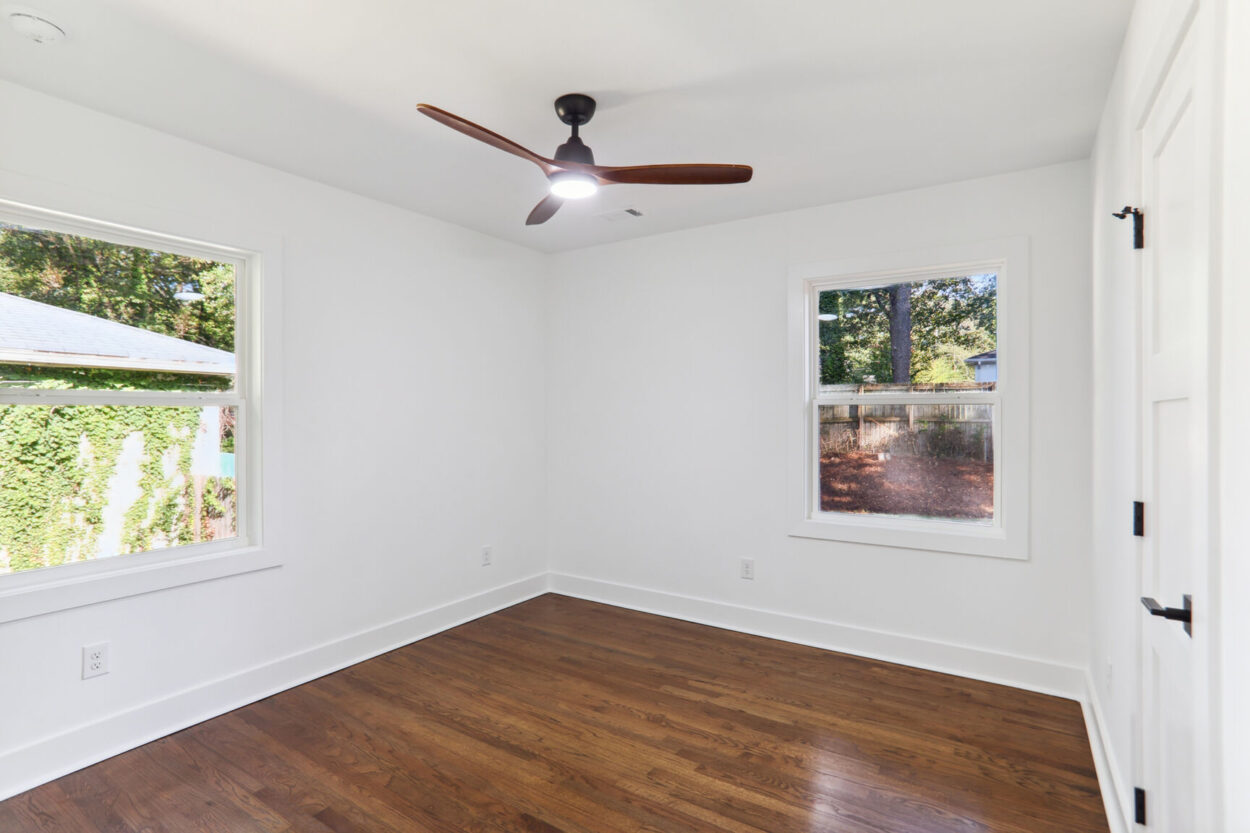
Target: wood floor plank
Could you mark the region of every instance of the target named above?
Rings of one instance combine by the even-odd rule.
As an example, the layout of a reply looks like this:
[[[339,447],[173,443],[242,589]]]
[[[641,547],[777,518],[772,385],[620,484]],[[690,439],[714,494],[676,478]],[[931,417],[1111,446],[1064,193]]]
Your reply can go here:
[[[694,739],[697,746],[707,745],[708,738],[714,738],[715,726],[731,725],[731,731],[721,733],[721,737],[736,739],[730,743],[732,754],[739,754],[737,740],[755,738],[755,744],[764,738],[780,737],[791,741],[791,751],[803,748],[812,732],[810,728],[792,726],[789,722],[778,722],[765,718],[762,726],[757,722],[753,724],[745,715],[726,711],[713,715],[709,730]],[[644,739],[644,744],[653,757],[658,757],[661,748],[680,753],[684,750],[677,735],[684,728],[667,717],[662,723],[659,737]],[[824,793],[852,783],[855,779],[843,771],[837,780],[825,780],[822,785]],[[637,738],[618,733],[613,744],[614,752]],[[609,702],[591,704],[590,712],[601,716],[612,708]],[[921,793],[909,782],[898,785],[915,800],[921,799]],[[861,761],[852,757],[847,769],[852,772],[872,763],[869,759]],[[941,815],[940,811],[928,823],[928,829],[935,830],[947,829],[938,821]],[[938,799],[949,798],[947,784],[931,792]],[[643,715],[637,726],[645,728],[656,722],[652,715]],[[482,698],[486,685],[477,683],[474,693],[478,699]],[[584,687],[603,684],[596,675],[592,675]],[[976,776],[982,767],[973,761],[969,775]],[[563,702],[539,706],[549,709],[564,709]],[[1030,817],[1022,828],[1028,830],[1038,829]],[[452,679],[448,674],[442,673],[436,676],[440,682]],[[525,695],[515,691],[510,696],[519,702]],[[1043,800],[1030,801],[1039,810],[1044,808]],[[824,760],[828,760],[828,751],[822,750],[816,753]],[[611,725],[601,724],[609,734],[615,730]],[[614,691],[611,699],[621,700],[620,691]],[[596,722],[602,718],[584,717],[587,722]],[[1056,819],[1056,829],[1062,829],[1062,819]],[[428,653],[422,658],[425,664],[431,663]],[[1030,798],[1022,793],[1021,798]],[[463,659],[460,664],[463,671]]]
[[[234,711],[0,803],[0,828],[6,833],[161,833],[187,830],[256,833],[795,833],[1106,833],[1107,827],[1080,706],[1073,701],[548,594]]]
[[[1050,797],[1036,796],[1028,782],[1032,773],[1005,766],[987,766],[986,751],[929,737],[903,723],[883,728],[899,737],[872,738],[867,730],[883,731],[879,721],[849,722],[839,717],[827,717],[818,727],[791,720],[791,716],[738,711],[724,703],[701,704],[698,709],[690,709],[670,691],[641,689],[634,672],[614,681],[597,668],[587,672],[578,689],[583,692],[605,688],[604,699],[586,704],[591,706],[584,722],[596,722],[617,703],[650,701],[653,711],[635,724],[645,729],[654,723],[653,716],[665,713],[664,731],[670,735],[682,728],[671,715],[681,714],[682,719],[705,719],[706,734],[701,740],[713,736],[716,727],[731,724],[734,731],[720,733],[737,741],[748,740],[759,742],[772,738],[787,740],[793,753],[832,735],[829,726],[853,733],[861,733],[856,746],[848,750],[823,748],[815,751],[824,759],[847,751],[851,766],[858,769],[904,748],[909,756],[927,748],[931,762],[944,754],[946,770],[958,769],[966,780],[976,781],[991,776],[1026,790],[1018,797],[1043,808],[1050,803]],[[481,644],[471,658],[465,649],[451,653],[462,675],[469,668],[484,676],[492,669],[500,669],[498,676],[506,673],[507,656],[515,656],[523,648],[514,644],[501,656],[480,656],[487,647]],[[422,663],[431,665],[434,646],[423,646]],[[474,677],[475,690],[479,695],[493,684]],[[937,794],[945,796],[952,785],[947,783],[936,786]],[[564,709],[564,699],[543,708]],[[438,680],[453,680],[451,673],[438,674]],[[1057,826],[1062,821],[1063,809],[1055,813]],[[510,696],[519,699],[527,695],[514,690]],[[450,672],[450,665],[437,665],[443,672]],[[1085,797],[1088,791],[1077,789],[1078,796]],[[1031,818],[1025,829],[1036,828]],[[533,656],[525,656],[526,661],[536,661]],[[1067,778],[1062,769],[1055,771]],[[661,743],[652,739],[653,747]]]

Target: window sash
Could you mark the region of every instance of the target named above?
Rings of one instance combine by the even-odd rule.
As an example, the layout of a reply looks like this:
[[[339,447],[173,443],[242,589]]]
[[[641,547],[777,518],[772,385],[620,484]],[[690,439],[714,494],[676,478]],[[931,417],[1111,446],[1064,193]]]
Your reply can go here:
[[[913,404],[917,405],[932,404],[988,404],[992,405],[1001,403],[1002,395],[998,391],[947,393],[924,392],[920,393],[858,394],[821,394],[810,397],[810,402],[820,405],[892,405]]]
[[[807,384],[807,519],[890,529],[947,529],[970,535],[1000,535],[1003,529],[1001,436],[1003,390],[1001,376],[992,391],[945,392],[835,393],[821,392],[819,352],[819,300],[822,292],[880,287],[902,282],[909,283],[964,277],[982,272],[1001,274],[1006,266],[1003,260],[996,259],[950,267],[893,270],[806,282],[806,340],[805,357]],[[821,406],[938,405],[944,404],[983,404],[991,407],[991,433],[994,438],[993,464],[994,478],[994,514],[991,523],[971,523],[939,518],[924,518],[874,513],[825,512],[821,509],[820,454],[820,410]]]
[[[18,591],[52,581],[50,574],[68,568],[78,575],[102,577],[132,569],[130,559],[139,558],[148,563],[170,563],[173,559],[188,561],[211,554],[250,550],[260,546],[261,484],[259,437],[260,415],[252,412],[260,402],[258,324],[262,320],[258,253],[136,229],[0,200],[0,220],[11,224],[86,237],[123,246],[139,247],[228,264],[234,268],[235,319],[234,334],[235,373],[232,391],[136,391],[69,389],[0,388],[0,405],[56,405],[181,407],[214,406],[235,408],[236,488],[236,534],[234,538],[188,544],[129,554],[121,559],[92,560],[0,576],[0,591]]]
[[[937,395],[924,395],[922,398],[914,396],[901,402],[884,402],[874,398],[867,401],[862,397],[838,397],[836,401],[823,401],[814,398],[809,402],[807,448],[808,486],[807,519],[887,528],[942,529],[957,531],[964,534],[998,536],[1003,530],[1003,510],[1002,443],[1001,439],[1002,411],[1001,402],[994,399],[979,399],[975,400]],[[950,519],[871,513],[830,512],[821,509],[821,436],[820,407],[827,405],[868,405],[905,404],[920,405],[969,404],[988,404],[991,408],[990,430],[993,441],[993,489],[994,511],[991,523],[976,523]]]
[[[33,405],[152,406],[156,407],[217,405],[222,406],[243,406],[247,398],[240,393],[230,392],[123,391],[75,389],[67,390],[55,389],[49,390],[12,388],[0,391],[0,405]]]
[[[67,391],[12,388],[0,388],[0,404],[15,404],[57,401],[69,404],[78,400],[65,394],[84,396],[83,404],[108,405],[236,404],[241,407],[251,390],[252,340],[259,312],[259,294],[254,280],[257,258],[255,254],[213,244],[133,229],[103,221],[87,220],[55,212],[0,200],[0,221],[29,228],[76,235],[122,246],[143,248],[231,265],[235,270],[234,289],[235,302],[234,343],[235,367],[233,390],[217,392],[139,391],[94,391],[86,388]]]
[[[806,332],[805,361],[808,401],[823,404],[857,404],[864,400],[881,404],[902,404],[919,401],[920,397],[948,397],[966,403],[1000,404],[1003,384],[1001,376],[996,380],[994,391],[955,393],[925,392],[921,393],[825,394],[820,393],[819,328],[819,303],[821,292],[876,288],[901,283],[915,283],[964,277],[975,274],[992,273],[1001,277],[1008,265],[1002,258],[996,258],[962,264],[921,269],[900,269],[805,281]],[[1001,294],[996,299],[996,319],[1001,322]],[[932,404],[942,404],[940,399],[927,399]],[[995,343],[999,341],[996,332]]]

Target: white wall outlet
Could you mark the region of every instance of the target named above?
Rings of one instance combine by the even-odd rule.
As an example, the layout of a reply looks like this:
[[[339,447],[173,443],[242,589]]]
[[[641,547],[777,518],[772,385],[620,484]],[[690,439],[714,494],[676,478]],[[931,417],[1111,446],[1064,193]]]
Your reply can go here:
[[[493,562],[492,546],[483,546],[481,552],[481,566],[491,566]]]
[[[82,647],[82,680],[100,676],[109,673],[109,643],[105,642]]]
[[[747,580],[754,580],[755,576],[755,568],[754,559],[741,559],[740,568],[740,578]]]

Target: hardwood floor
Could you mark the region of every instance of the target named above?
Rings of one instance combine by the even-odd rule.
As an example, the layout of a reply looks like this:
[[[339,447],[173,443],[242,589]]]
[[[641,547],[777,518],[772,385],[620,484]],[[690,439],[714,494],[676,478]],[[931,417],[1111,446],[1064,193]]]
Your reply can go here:
[[[1071,701],[737,633],[548,594],[226,714],[0,803],[0,831],[109,831],[113,833],[208,831],[370,833],[523,831],[529,833],[836,831],[871,833],[1026,833],[1107,831],[1080,706]]]

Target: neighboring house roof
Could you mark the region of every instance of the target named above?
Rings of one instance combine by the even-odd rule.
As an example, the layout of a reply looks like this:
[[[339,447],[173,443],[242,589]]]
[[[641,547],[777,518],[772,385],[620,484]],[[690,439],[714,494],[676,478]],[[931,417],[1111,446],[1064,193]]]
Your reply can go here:
[[[232,353],[71,310],[65,309],[0,292],[0,363],[67,366],[218,375],[235,374],[235,357]]]
[[[965,363],[978,365],[996,363],[997,357],[996,349],[971,356],[965,359]]]

